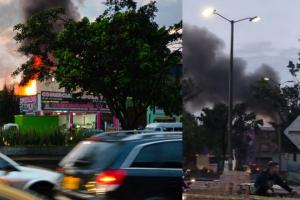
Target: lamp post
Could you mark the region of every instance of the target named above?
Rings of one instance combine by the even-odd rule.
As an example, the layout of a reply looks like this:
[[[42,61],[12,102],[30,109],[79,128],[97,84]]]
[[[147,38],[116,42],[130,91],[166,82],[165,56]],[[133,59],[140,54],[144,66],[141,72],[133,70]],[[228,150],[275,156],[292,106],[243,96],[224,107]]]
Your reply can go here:
[[[260,20],[260,17],[257,16],[244,18],[237,20],[232,20],[225,17],[212,8],[207,8],[201,13],[206,17],[210,17],[208,16],[216,15],[220,17],[230,23],[231,27],[230,49],[230,61],[229,74],[229,78],[228,103],[228,113],[227,130],[228,128],[227,146],[226,153],[228,157],[229,162],[231,163],[232,161],[232,147],[231,143],[232,133],[232,119],[233,99],[233,73],[234,63],[233,59],[234,35],[234,27],[235,23],[241,22],[247,20],[251,22],[256,22]]]
[[[278,123],[276,129],[277,133],[278,147],[278,160],[279,168],[281,171],[282,165],[282,161],[281,157],[282,151],[282,146],[281,131],[282,131],[280,125],[280,123]],[[279,89],[281,92],[281,86],[286,83],[293,83],[296,81],[286,81],[282,83],[279,83],[268,77],[264,77],[263,80],[269,82],[273,82]],[[299,82],[298,85],[298,99],[297,104],[299,101]]]

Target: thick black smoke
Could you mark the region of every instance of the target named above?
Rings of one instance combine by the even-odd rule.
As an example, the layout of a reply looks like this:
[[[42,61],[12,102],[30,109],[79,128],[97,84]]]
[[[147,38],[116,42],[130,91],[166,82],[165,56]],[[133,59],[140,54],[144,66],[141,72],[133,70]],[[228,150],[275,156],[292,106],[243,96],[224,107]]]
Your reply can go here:
[[[224,42],[206,29],[185,24],[183,30],[183,39],[184,43],[183,47],[184,63],[184,87],[185,93],[184,98],[185,104],[189,110],[193,110],[194,111],[202,108],[206,104],[220,102],[227,103],[228,97],[228,80],[229,60],[229,56],[223,53],[224,47]],[[277,82],[279,79],[277,73],[268,65],[264,64],[252,73],[246,73],[246,63],[243,59],[235,57],[234,64],[234,79],[233,93],[235,102],[243,101],[253,108],[258,109],[259,105],[251,105],[253,98],[250,91],[252,83],[253,84],[264,77],[268,77]]]
[[[64,8],[67,16],[73,19],[77,19],[81,16],[80,15],[76,7],[72,1],[73,0],[24,0],[20,1],[24,14],[24,18],[27,19],[37,12],[42,11],[46,9],[53,8]]]

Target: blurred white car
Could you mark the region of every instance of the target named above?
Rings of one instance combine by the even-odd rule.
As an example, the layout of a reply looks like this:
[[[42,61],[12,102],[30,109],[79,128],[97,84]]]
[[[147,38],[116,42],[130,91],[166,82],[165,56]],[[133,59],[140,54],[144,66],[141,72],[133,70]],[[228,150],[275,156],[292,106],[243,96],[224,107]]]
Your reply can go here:
[[[5,183],[14,187],[26,190],[30,190],[47,197],[51,197],[53,194],[53,189],[56,184],[61,177],[61,174],[48,170],[31,166],[24,166],[20,165],[11,159],[4,155],[5,154],[0,153],[0,177],[1,181]]]
[[[11,130],[15,130],[18,131],[19,129],[19,125],[14,123],[7,123],[9,124],[4,124],[2,128],[3,131]]]

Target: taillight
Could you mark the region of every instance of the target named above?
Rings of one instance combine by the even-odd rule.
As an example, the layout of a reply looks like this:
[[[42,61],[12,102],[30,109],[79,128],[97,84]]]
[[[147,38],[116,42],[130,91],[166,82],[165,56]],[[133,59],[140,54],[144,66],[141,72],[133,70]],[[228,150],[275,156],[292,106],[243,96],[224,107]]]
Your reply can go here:
[[[62,173],[64,172],[64,168],[62,167],[57,167],[56,170],[57,172]]]
[[[127,176],[127,172],[124,170],[108,170],[110,171],[105,171],[99,174],[96,178],[96,184],[101,185],[118,185],[122,184],[122,183],[126,177]]]
[[[99,137],[89,137],[91,138],[87,138],[86,141],[99,142],[101,141],[101,138]]]

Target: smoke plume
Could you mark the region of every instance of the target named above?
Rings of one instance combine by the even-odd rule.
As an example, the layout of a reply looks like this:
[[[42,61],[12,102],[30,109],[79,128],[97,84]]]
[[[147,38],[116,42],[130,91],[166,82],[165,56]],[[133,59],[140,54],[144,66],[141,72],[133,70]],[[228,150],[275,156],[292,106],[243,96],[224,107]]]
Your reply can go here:
[[[183,31],[183,39],[184,43],[183,47],[184,63],[184,88],[185,92],[184,99],[185,105],[188,110],[193,111],[201,109],[204,105],[219,102],[227,103],[228,97],[228,83],[229,61],[229,56],[223,53],[224,47],[224,42],[206,29],[186,24],[185,23]],[[251,73],[246,73],[246,61],[240,58],[235,57],[234,62],[233,96],[235,102],[241,101],[245,102],[254,109],[259,109],[257,105],[252,105],[251,85],[264,77],[268,77],[278,83],[279,78],[276,72],[269,66],[263,63],[258,69]]]
[[[1,11],[0,26],[1,29],[0,38],[0,90],[4,83],[11,84],[13,81],[10,76],[17,66],[20,66],[27,59],[17,51],[18,46],[13,38],[15,34],[12,27],[19,23],[23,23],[27,19],[33,14],[40,11],[44,10],[44,9],[60,7],[65,8],[67,17],[75,19],[79,19],[80,16],[76,6],[84,2],[84,0],[21,0],[0,0],[0,13]]]
[[[73,0],[24,0],[20,1],[22,9],[24,14],[24,18],[27,19],[31,16],[37,12],[42,11],[46,9],[53,8],[64,8],[67,16],[73,19],[77,19],[81,16],[80,15],[76,7],[72,1]]]

